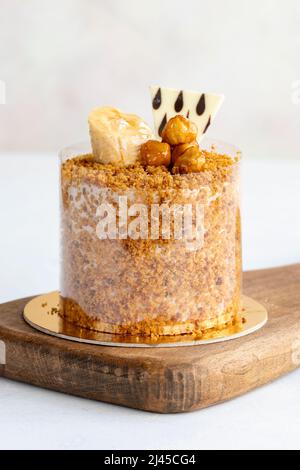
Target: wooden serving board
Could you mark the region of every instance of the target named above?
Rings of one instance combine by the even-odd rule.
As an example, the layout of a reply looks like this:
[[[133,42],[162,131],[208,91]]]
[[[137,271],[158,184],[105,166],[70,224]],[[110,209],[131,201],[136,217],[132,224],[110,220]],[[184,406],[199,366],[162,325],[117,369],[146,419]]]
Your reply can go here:
[[[0,305],[0,370],[2,376],[58,391],[107,402],[139,409],[164,413],[183,412],[195,410],[228,400],[269,382],[300,366],[300,265],[244,273],[244,293],[252,297],[261,303],[268,309],[269,321],[266,326],[254,334],[228,342],[177,348],[125,348],[89,345],[56,338],[36,331],[24,322],[22,315],[23,308],[30,298],[13,301]]]

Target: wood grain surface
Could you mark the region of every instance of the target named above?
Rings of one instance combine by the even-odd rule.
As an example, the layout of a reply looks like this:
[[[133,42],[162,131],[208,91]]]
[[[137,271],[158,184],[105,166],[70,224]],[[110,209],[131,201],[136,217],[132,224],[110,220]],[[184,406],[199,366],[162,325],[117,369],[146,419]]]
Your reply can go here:
[[[300,366],[300,264],[279,268],[248,272],[244,273],[244,293],[263,304],[268,309],[269,322],[263,329],[249,336],[224,343],[178,348],[125,348],[98,346],[78,343],[49,336],[33,329],[23,321],[22,312],[25,304],[30,298],[17,300],[0,305],[0,341],[5,342],[6,356],[6,365],[0,365],[0,375],[46,388],[97,400],[140,409],[164,413],[183,412],[195,410],[228,400],[269,382]]]

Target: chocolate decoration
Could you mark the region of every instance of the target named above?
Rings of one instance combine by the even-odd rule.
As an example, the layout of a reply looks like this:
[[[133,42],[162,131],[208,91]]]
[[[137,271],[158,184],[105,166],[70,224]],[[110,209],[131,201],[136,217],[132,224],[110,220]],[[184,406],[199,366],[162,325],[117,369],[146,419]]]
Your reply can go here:
[[[183,91],[181,90],[176,100],[174,107],[175,111],[178,113],[182,110],[184,102],[183,104]]]
[[[205,94],[202,94],[198,102],[196,109],[196,111],[199,116],[203,114],[205,111],[206,106],[205,99]]]
[[[161,99],[161,88],[159,88],[154,98],[153,99],[152,103],[153,109],[158,110],[161,105],[162,100]]]
[[[181,89],[168,88],[158,85],[150,86],[151,102],[155,131],[157,138],[163,133],[163,129],[167,120],[176,116],[181,115],[187,119],[191,119],[199,129],[197,136],[198,140],[201,140],[210,125],[213,124],[214,118],[220,107],[224,99],[223,95],[219,95],[211,93],[206,93],[205,90],[196,91]]]
[[[162,132],[167,122],[167,114],[165,114],[163,119],[162,120],[161,124],[160,124],[158,132],[160,137],[162,134]]]
[[[206,125],[204,129],[203,134],[206,132],[211,123],[211,116],[210,116]]]

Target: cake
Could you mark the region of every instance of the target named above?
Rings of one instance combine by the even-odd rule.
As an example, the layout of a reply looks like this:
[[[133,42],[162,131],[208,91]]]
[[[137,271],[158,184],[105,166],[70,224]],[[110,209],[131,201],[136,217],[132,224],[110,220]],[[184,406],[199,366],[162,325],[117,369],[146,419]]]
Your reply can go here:
[[[161,137],[155,140],[152,130],[139,118],[110,108],[101,108],[92,112],[89,119],[93,152],[86,154],[75,153],[61,164],[61,196],[62,258],[61,281],[62,314],[65,319],[82,327],[101,332],[144,339],[171,336],[201,338],[217,336],[223,329],[241,324],[241,243],[239,193],[239,153],[229,154],[212,145],[199,146],[196,124],[178,112],[168,119],[160,131]]]

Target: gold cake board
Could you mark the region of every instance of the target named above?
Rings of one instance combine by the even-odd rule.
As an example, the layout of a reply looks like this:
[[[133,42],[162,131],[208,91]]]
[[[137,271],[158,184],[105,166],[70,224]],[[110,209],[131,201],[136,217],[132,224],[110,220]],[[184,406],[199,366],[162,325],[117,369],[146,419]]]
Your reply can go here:
[[[0,376],[24,382],[56,391],[105,402],[154,412],[171,413],[194,411],[234,398],[269,382],[300,367],[300,264],[243,273],[244,294],[255,299],[268,310],[268,321],[264,327],[251,334],[228,341],[185,347],[146,347],[142,348],[105,346],[67,340],[40,332],[25,322],[23,316],[24,308],[32,298],[14,300],[0,305]],[[274,403],[274,414],[277,409]]]
[[[242,297],[243,310],[242,315],[244,322],[240,325],[228,327],[212,333],[210,337],[203,339],[194,339],[192,335],[187,334],[174,336],[161,336],[153,338],[149,337],[132,337],[127,335],[122,336],[118,334],[103,333],[83,328],[67,321],[59,316],[60,300],[59,292],[56,291],[36,297],[27,303],[24,309],[24,318],[27,323],[34,328],[44,333],[68,340],[105,346],[136,347],[173,347],[203,345],[236,339],[253,333],[264,326],[268,320],[267,310],[258,302],[247,296]]]

